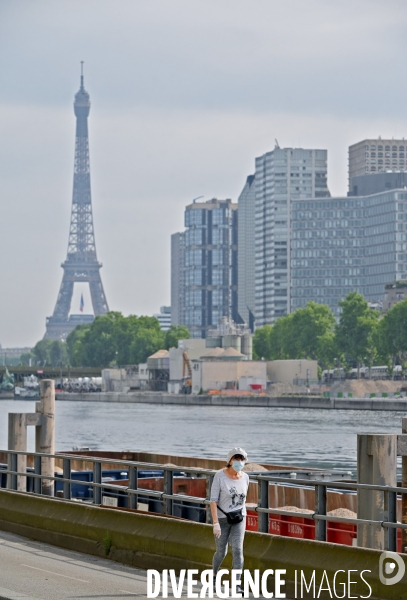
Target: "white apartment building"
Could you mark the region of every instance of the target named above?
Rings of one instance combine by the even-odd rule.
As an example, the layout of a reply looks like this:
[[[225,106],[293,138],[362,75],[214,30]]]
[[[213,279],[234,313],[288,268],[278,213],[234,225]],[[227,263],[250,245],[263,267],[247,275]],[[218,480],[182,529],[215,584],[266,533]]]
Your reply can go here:
[[[277,318],[290,312],[290,242],[289,238],[291,201],[295,199],[321,198],[330,196],[327,184],[327,150],[282,148],[276,146],[274,150],[256,158],[255,166],[255,320],[256,327],[274,323]]]

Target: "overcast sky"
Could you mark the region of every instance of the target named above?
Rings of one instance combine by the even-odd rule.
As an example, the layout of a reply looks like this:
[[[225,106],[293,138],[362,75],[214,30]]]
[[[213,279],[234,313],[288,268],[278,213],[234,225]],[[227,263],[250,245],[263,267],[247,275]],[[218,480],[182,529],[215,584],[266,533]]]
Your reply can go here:
[[[347,193],[347,146],[368,137],[407,137],[406,42],[407,4],[405,0],[63,0],[0,0],[0,262],[0,343],[3,347],[33,345],[45,334],[45,317],[52,315],[63,273],[60,265],[66,258],[72,193],[75,124],[73,97],[79,87],[80,61],[85,60],[85,85],[92,103],[89,121],[92,197],[98,259],[104,264],[101,274],[110,309],[129,314],[152,314],[170,302],[170,234],[183,229],[183,209],[196,196],[231,198],[236,201],[248,174],[253,173],[255,157],[273,149],[276,138],[281,147],[328,148],[328,185],[335,196]],[[84,293],[86,313],[92,311],[87,287],[76,286],[72,311],[78,314],[80,294]]]

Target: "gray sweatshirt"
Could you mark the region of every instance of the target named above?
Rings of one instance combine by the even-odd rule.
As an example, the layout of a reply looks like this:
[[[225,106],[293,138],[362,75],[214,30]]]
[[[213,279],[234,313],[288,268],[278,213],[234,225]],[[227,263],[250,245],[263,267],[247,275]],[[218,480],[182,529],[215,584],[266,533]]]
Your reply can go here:
[[[230,479],[224,472],[224,470],[220,470],[215,474],[211,490],[210,501],[212,502],[216,502],[225,513],[242,508],[242,514],[246,515],[245,501],[246,499],[249,483],[249,478],[246,473],[242,473],[242,477],[239,479]],[[226,519],[226,515],[217,509],[217,513],[218,519]]]

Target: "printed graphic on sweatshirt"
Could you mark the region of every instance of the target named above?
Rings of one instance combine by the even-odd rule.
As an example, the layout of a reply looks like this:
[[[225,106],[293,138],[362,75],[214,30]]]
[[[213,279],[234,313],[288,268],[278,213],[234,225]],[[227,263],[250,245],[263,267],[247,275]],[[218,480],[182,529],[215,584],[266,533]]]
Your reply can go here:
[[[229,493],[231,497],[231,503],[228,507],[232,509],[244,505],[245,495],[244,493],[238,493],[237,489],[233,486],[233,487],[229,488]]]

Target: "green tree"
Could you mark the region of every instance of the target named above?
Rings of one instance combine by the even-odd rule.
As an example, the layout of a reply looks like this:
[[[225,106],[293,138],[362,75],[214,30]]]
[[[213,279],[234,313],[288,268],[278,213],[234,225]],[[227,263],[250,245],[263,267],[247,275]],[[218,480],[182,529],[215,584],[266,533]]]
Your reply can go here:
[[[278,318],[272,329],[270,336],[271,356],[269,357],[273,360],[289,359],[296,358],[297,349],[295,331],[292,325],[293,321],[293,314]]]
[[[114,363],[118,365],[124,365],[136,362],[144,362],[150,354],[163,347],[164,337],[157,319],[153,317],[131,315],[127,318],[118,312],[110,312],[106,315],[96,317],[92,324],[79,326],[67,336],[67,349],[71,366],[91,366],[106,367]]]
[[[380,357],[388,366],[390,372],[393,372],[396,362],[401,363],[403,374],[405,370],[407,361],[407,300],[403,300],[395,305],[387,312],[379,323],[376,335],[376,343],[378,352]]]
[[[107,367],[112,362],[116,360],[117,344],[117,332],[123,317],[121,313],[117,312],[110,312],[103,316],[97,316],[90,326],[88,330],[86,330],[82,340],[83,350],[82,358],[84,362],[83,366],[94,366]]]
[[[371,365],[374,359],[376,350],[375,342],[379,316],[379,312],[369,308],[368,304],[362,295],[356,292],[351,292],[339,304],[342,310],[340,317],[339,323],[336,327],[336,343],[339,350],[348,364],[352,360],[356,362],[358,371],[358,379],[361,363]]]
[[[263,358],[267,360],[271,359],[271,337],[272,325],[266,325],[256,330],[253,337],[253,355],[255,359],[259,359]]]
[[[165,332],[164,339],[164,348],[168,350],[172,347],[178,348],[178,340],[189,339],[190,337],[190,332],[186,326],[173,325]]]
[[[141,329],[132,343],[130,349],[131,364],[138,364],[146,362],[148,357],[163,347],[163,335],[161,330],[149,329]]]
[[[151,331],[154,338],[159,336],[161,340],[160,346],[162,349],[164,342],[164,336],[161,330],[159,322],[155,317],[141,316],[130,315],[119,322],[116,331],[115,340],[117,348],[117,361],[119,365],[132,364],[134,362],[131,349],[133,344],[137,338],[141,331]]]
[[[319,337],[318,342],[318,362],[322,373],[322,369],[328,369],[335,365],[336,358],[338,353],[336,344],[335,331],[327,331]]]
[[[35,359],[34,356],[34,354],[30,352],[28,352],[20,355],[20,358],[19,363],[23,366],[30,366],[30,360],[32,364],[33,363]]]
[[[294,313],[278,318],[273,326],[267,325],[256,330],[253,341],[254,357],[263,358],[270,360],[307,358],[319,361],[320,365],[324,368],[332,364],[336,352],[334,331],[335,325],[335,318],[330,308],[325,305],[309,302],[305,308],[297,309]]]
[[[62,366],[67,364],[68,355],[67,354],[66,342],[58,340],[54,340],[50,347],[50,361],[52,366]]]
[[[82,366],[87,366],[86,353],[86,346],[84,340],[86,332],[90,329],[91,325],[87,324],[83,324],[78,326],[72,331],[68,334],[66,342],[67,348],[68,360],[69,364],[75,367]]]
[[[39,366],[51,365],[50,351],[53,341],[49,339],[40,340],[34,347],[32,352],[34,356],[34,362]]]
[[[311,301],[306,306],[295,311],[292,316],[292,320],[290,326],[292,330],[291,336],[294,338],[293,347],[296,354],[290,358],[307,358],[323,362],[327,362],[334,335],[335,318],[331,310],[328,306]]]

